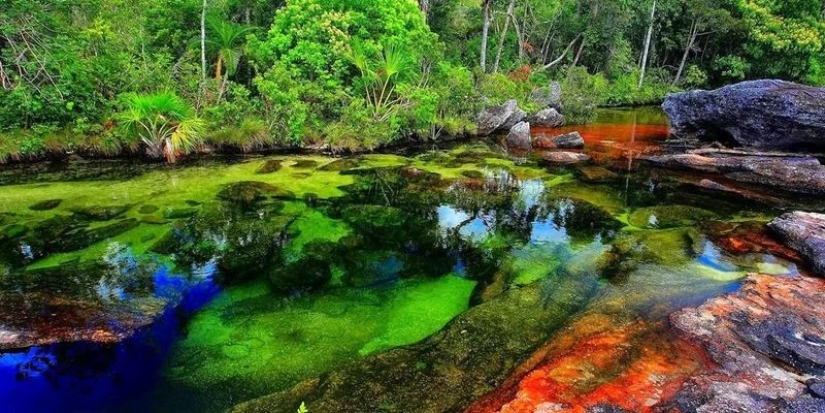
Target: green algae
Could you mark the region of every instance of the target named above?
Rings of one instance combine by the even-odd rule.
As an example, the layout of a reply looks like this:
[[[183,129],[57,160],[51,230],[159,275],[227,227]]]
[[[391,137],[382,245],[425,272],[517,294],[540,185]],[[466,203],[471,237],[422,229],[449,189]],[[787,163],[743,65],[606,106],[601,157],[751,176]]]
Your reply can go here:
[[[469,295],[474,286],[473,282],[448,275],[436,279],[410,280],[385,290],[355,289],[337,289],[325,294],[313,294],[279,300],[272,298],[266,284],[256,283],[227,289],[189,323],[187,337],[175,345],[166,379],[201,390],[228,385],[246,395],[259,395],[285,387],[343,364],[358,357],[388,348],[414,343],[437,331],[452,318],[467,309]]]
[[[658,228],[663,229],[681,227],[687,227],[718,218],[716,214],[710,211],[703,209],[689,206],[679,205],[661,205],[663,206],[648,207],[635,210],[629,217],[628,221],[630,224],[639,228]]]

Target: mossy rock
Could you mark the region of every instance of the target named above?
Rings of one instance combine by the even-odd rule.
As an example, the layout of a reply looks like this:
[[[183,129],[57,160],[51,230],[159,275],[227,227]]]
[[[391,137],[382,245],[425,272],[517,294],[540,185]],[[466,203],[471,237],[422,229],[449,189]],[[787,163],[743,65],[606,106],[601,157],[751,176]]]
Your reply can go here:
[[[218,260],[218,267],[221,273],[221,280],[225,282],[234,282],[240,280],[245,280],[255,276],[265,274],[270,262],[275,260],[280,249],[280,241],[283,233],[289,221],[285,218],[274,222],[257,219],[243,219],[233,221],[223,229],[227,242],[222,251]]]
[[[35,237],[45,242],[49,242],[55,240],[61,235],[79,227],[84,225],[79,225],[72,217],[64,215],[58,215],[39,222],[32,228],[34,233]]]
[[[339,172],[343,172],[351,170],[358,167],[362,164],[362,160],[358,158],[342,158],[329,163],[317,168],[320,171]]]
[[[180,207],[176,208],[171,206],[170,208],[165,209],[163,214],[166,219],[183,219],[190,218],[197,215],[200,211],[200,209],[195,207]]]
[[[357,230],[384,237],[393,235],[392,231],[397,231],[403,227],[406,219],[406,214],[401,209],[390,207],[375,205],[350,205],[345,207],[341,211],[341,216],[342,220]]]
[[[222,200],[236,205],[246,209],[256,207],[268,198],[284,199],[290,200],[295,198],[295,194],[290,191],[282,189],[276,186],[262,182],[252,181],[243,181],[230,184],[218,193],[217,197]]]
[[[338,247],[336,243],[324,241],[311,241],[305,245],[301,251],[295,256],[287,256],[273,262],[269,265],[268,276],[274,288],[279,291],[310,290],[322,288],[332,279],[331,261],[337,257]]]
[[[461,172],[461,175],[467,178],[474,179],[481,179],[485,178],[485,176],[481,171],[475,170],[465,170]]]
[[[116,236],[135,228],[139,225],[139,221],[134,218],[129,218],[106,225],[94,228],[78,228],[67,232],[50,244],[50,246],[54,251],[63,252],[68,252],[80,250],[88,247],[96,243]]]
[[[139,218],[140,222],[143,223],[154,225],[163,225],[169,222],[164,218],[158,216],[152,215],[144,215]]]
[[[424,186],[430,186],[439,184],[441,180],[441,175],[437,173],[413,167],[405,167],[400,169],[400,173],[409,183]]]
[[[579,168],[579,174],[582,180],[586,182],[592,182],[596,183],[616,181],[621,177],[617,174],[601,166],[587,166]]]
[[[312,169],[316,168],[319,164],[317,161],[309,159],[300,159],[295,162],[292,166],[293,168],[300,169]]]
[[[282,163],[280,160],[276,160],[268,160],[256,170],[256,174],[268,174],[276,172],[282,169]]]
[[[76,217],[84,220],[103,221],[108,221],[119,217],[126,213],[131,208],[126,205],[113,205],[107,206],[95,205],[93,206],[78,206],[70,208],[70,211],[74,213]]]
[[[27,226],[20,224],[11,224],[3,229],[0,234],[4,238],[8,239],[12,239],[20,237],[26,234],[30,230]]]
[[[159,209],[159,207],[155,205],[143,205],[138,209],[138,213],[143,214],[151,214],[157,212]]]
[[[392,251],[357,251],[345,253],[344,262],[345,275],[342,278],[343,282],[348,285],[358,287],[363,287],[376,285],[389,282],[396,280],[400,277],[405,266],[405,256]]]
[[[48,200],[40,201],[28,207],[31,211],[46,211],[54,209],[58,207],[62,203],[62,199],[50,199]]]
[[[719,218],[715,213],[699,208],[681,205],[666,205],[664,206],[655,206],[638,209],[631,214],[629,218],[629,223],[639,228],[648,228],[663,229],[694,226],[700,223]]]
[[[620,228],[624,225],[608,212],[600,207],[583,200],[575,198],[559,198],[550,200],[550,210],[553,223],[566,232],[574,242],[590,242],[597,236],[604,238],[611,239]]]

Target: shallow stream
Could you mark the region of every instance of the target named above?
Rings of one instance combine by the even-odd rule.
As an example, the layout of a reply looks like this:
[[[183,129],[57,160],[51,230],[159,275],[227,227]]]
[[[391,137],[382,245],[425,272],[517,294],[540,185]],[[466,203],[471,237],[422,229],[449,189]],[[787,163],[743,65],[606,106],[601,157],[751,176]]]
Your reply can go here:
[[[736,289],[748,271],[797,277],[797,264],[758,248],[733,248],[779,213],[773,206],[697,189],[680,178],[646,166],[635,158],[655,150],[668,129],[656,110],[603,112],[596,124],[580,128],[595,163],[566,167],[545,166],[539,157],[510,155],[494,141],[466,143],[447,148],[424,148],[404,154],[374,154],[342,158],[297,155],[196,160],[174,167],[115,161],[13,167],[0,172],[0,392],[1,412],[222,412],[248,400],[284,390],[331,371],[348,371],[351,388],[386,386],[387,400],[378,409],[384,411],[420,411],[457,411],[491,391],[537,348],[573,337],[582,320],[601,320],[603,327],[642,322],[657,340],[638,341],[639,355],[647,345],[668,348],[666,316],[676,310]],[[346,366],[387,362],[382,353],[414,344],[411,358],[395,357],[394,365],[440,377],[481,377],[478,384],[431,390],[392,387],[391,369],[363,374]],[[452,331],[473,338],[473,351],[452,338]],[[451,357],[464,357],[461,363],[450,364]]]

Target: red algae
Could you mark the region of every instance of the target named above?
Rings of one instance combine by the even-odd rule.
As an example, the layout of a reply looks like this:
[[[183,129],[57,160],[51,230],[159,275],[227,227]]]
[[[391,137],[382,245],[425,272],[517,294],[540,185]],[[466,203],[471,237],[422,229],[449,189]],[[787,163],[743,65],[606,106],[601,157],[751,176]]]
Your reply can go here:
[[[514,413],[542,411],[565,412],[584,412],[595,406],[607,405],[635,412],[648,412],[656,405],[671,398],[691,375],[705,368],[707,357],[702,351],[687,342],[676,339],[666,331],[667,327],[663,322],[653,323],[642,321],[623,322],[604,315],[588,315],[571,324],[518,369],[511,379],[497,391],[480,400],[467,409],[465,413]]]

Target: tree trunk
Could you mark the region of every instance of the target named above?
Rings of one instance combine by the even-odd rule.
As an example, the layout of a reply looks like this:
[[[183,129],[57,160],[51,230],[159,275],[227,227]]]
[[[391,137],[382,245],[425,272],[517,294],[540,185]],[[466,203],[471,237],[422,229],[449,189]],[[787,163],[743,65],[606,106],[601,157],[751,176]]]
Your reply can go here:
[[[515,6],[515,0],[511,0],[508,9],[507,13],[505,17],[505,24],[499,40],[496,56],[493,69],[493,73],[497,73],[499,68],[500,60],[509,26],[510,19]]]
[[[207,4],[207,0],[203,0],[202,6],[201,25],[201,53],[202,75],[202,80],[205,84],[206,78],[206,72],[207,68],[206,63],[206,24]]]
[[[483,73],[486,73],[486,58],[488,38],[490,22],[490,4],[492,0],[483,0],[482,6],[483,18],[483,24],[481,44],[480,63],[481,68]]]
[[[698,23],[695,18],[692,22],[690,32],[688,38],[687,44],[682,58],[672,85],[677,86],[681,78],[687,60],[691,49],[695,41],[698,31]]]
[[[424,15],[425,19],[427,18],[430,6],[430,0],[419,0],[419,5],[420,9]]]
[[[522,31],[517,19],[515,15],[513,10],[508,10],[508,14],[512,20],[514,28],[516,32],[518,41],[518,54],[520,60],[524,57],[524,36],[522,35]]]
[[[219,53],[216,63],[215,79],[221,80],[220,79],[222,75],[222,66],[223,60],[221,54]]]
[[[583,37],[574,59],[572,66],[576,66],[578,63],[582,55],[585,45],[586,41],[586,37]]]
[[[652,6],[650,20],[645,42],[642,60],[641,65],[641,70],[640,75],[639,84],[638,88],[641,88],[643,85],[646,69],[650,46],[654,27],[655,17],[655,13],[657,2],[657,0],[654,0]]]

